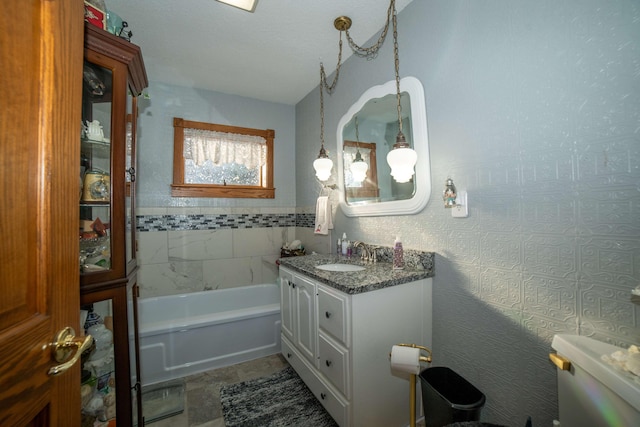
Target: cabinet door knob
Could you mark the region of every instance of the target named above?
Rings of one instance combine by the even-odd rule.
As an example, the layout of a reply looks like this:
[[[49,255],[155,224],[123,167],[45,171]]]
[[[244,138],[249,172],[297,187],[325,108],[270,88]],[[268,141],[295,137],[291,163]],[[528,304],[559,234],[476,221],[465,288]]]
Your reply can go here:
[[[287,353],[287,358],[291,358],[292,356],[292,354],[291,353]]]
[[[291,286],[294,288],[296,288],[296,284],[295,283],[291,283]]]
[[[332,314],[330,312],[326,311],[325,313],[325,317],[328,319],[330,318]]]
[[[327,367],[330,367],[332,364],[333,363],[329,360],[325,360],[327,361],[325,363]]]
[[[321,393],[320,396],[322,400],[325,400],[326,396],[326,395],[325,393]]]

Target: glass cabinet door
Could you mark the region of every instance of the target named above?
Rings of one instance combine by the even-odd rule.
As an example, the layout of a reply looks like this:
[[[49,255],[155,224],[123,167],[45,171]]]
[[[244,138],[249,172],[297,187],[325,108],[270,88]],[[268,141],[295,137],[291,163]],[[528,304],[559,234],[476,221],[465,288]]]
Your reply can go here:
[[[137,112],[137,97],[132,96],[130,91],[127,96],[126,135],[125,140],[126,146],[125,169],[125,216],[126,230],[125,243],[127,274],[136,266],[136,215],[134,201],[135,201],[136,181],[136,134]]]
[[[82,385],[81,389],[83,421],[92,422],[83,425],[106,425],[101,423],[110,421],[110,426],[114,424],[117,416],[117,426],[130,427],[134,425],[133,405],[140,401],[131,401],[132,389],[136,385],[131,383],[130,347],[130,323],[129,308],[132,303],[127,300],[132,297],[130,293],[131,286],[125,282],[112,288],[81,294],[81,321],[84,326],[85,334],[90,334],[95,340],[93,347],[82,355]]]
[[[139,348],[138,323],[138,303],[139,289],[137,283],[134,282],[127,286],[127,311],[129,326],[129,351],[131,395],[133,426],[140,426],[144,425],[141,402],[142,393],[140,379],[140,365],[139,354],[137,350]]]
[[[82,425],[94,425],[98,422],[105,422],[116,419],[116,369],[115,365],[116,359],[113,334],[114,319],[113,302],[110,298],[81,306],[81,320],[84,320],[84,332],[91,335],[94,339],[94,346],[82,355],[82,370],[81,403]]]
[[[83,101],[81,133],[80,200],[80,274],[108,271],[112,268],[111,250],[112,246],[111,222],[112,218],[111,199],[111,175],[112,154],[111,134],[112,112],[111,89],[113,85],[113,75],[110,69],[85,61],[84,66]]]

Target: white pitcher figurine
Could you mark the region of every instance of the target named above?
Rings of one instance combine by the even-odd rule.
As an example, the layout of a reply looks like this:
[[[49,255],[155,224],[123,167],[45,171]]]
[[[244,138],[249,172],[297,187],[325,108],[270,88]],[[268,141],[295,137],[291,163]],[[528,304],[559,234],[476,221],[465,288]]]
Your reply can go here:
[[[104,136],[103,129],[98,120],[94,120],[91,122],[87,121],[87,134],[90,139],[98,140],[102,140]]]

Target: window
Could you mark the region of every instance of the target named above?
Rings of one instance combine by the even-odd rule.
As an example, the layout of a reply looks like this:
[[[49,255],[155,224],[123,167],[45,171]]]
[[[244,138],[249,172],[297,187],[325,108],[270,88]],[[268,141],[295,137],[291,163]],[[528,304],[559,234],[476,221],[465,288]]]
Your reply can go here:
[[[175,197],[261,198],[275,198],[275,190],[273,186],[273,143],[275,132],[270,129],[263,130],[190,121],[174,117],[174,172],[171,194]]]

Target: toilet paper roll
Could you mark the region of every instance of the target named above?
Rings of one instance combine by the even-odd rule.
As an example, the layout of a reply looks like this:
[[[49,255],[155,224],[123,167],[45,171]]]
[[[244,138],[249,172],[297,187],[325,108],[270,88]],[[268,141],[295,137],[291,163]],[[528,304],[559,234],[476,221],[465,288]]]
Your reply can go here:
[[[391,352],[391,367],[395,370],[412,374],[419,374],[420,370],[420,365],[419,361],[420,353],[420,349],[418,348],[394,345]]]

